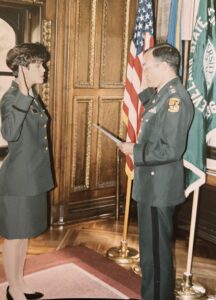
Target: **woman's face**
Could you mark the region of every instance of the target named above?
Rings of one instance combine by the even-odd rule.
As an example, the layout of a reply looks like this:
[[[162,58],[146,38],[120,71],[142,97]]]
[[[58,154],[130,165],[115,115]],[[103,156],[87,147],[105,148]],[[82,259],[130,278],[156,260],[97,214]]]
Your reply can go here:
[[[40,61],[38,61],[31,63],[30,63],[28,67],[22,67],[25,78],[26,81],[29,87],[34,85],[35,84],[41,84],[44,82],[45,74],[45,69],[43,65],[43,62],[39,60]]]

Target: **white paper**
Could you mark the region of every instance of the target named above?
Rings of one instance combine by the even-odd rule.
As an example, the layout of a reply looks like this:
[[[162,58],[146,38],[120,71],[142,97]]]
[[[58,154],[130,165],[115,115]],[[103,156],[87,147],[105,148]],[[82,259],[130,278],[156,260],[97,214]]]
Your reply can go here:
[[[102,132],[109,138],[117,144],[121,144],[123,142],[118,138],[116,137],[105,129],[100,126],[93,123],[94,128],[95,127]]]

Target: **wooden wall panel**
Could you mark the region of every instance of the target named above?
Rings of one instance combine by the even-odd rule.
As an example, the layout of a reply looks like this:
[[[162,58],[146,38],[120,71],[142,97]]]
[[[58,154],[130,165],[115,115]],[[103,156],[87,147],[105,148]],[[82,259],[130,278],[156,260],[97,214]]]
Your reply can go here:
[[[129,2],[124,0],[104,0],[103,5],[103,12],[102,35],[102,55],[101,66],[100,87],[123,87],[125,78],[126,60],[127,53],[128,31],[128,23]]]
[[[98,133],[97,161],[96,182],[96,187],[99,188],[114,186],[116,186],[116,144],[112,141],[102,133]],[[100,125],[108,130],[117,136],[121,135],[120,134],[120,123],[121,107],[121,103],[122,97],[117,98],[111,97],[101,97],[99,101],[99,113],[98,111]]]
[[[84,86],[89,87],[93,86],[94,65],[95,51],[95,38],[96,16],[96,0],[80,0],[77,2],[76,15],[76,41],[75,48],[76,46],[75,57],[75,87],[80,87]]]

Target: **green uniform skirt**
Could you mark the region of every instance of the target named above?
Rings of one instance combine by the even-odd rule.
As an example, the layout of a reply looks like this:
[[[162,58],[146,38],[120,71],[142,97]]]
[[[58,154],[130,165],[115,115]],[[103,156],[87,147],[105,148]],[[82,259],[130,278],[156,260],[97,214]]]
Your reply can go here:
[[[47,210],[47,193],[37,195],[33,196],[4,196],[0,195],[0,235],[7,239],[22,239],[34,237],[40,234],[46,230],[48,225]]]

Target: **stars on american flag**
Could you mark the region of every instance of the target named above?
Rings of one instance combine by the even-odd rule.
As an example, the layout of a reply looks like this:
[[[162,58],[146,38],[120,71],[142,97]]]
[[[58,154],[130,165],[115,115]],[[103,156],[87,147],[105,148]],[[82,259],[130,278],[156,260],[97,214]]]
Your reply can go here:
[[[143,51],[145,34],[147,31],[151,35],[153,35],[153,15],[152,2],[149,0],[140,0],[139,3],[139,7],[137,11],[135,28],[134,31],[133,40],[135,45],[137,49],[137,54],[141,53]]]

